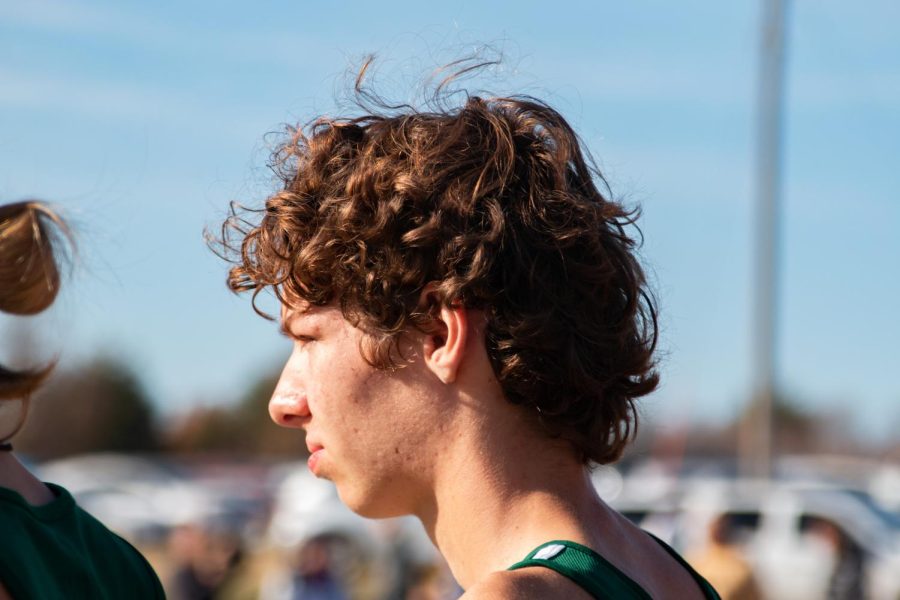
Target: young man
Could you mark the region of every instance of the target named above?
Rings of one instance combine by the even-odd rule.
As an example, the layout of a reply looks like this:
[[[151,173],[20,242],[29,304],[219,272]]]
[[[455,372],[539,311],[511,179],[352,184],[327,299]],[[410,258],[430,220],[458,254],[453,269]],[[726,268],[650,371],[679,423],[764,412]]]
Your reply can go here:
[[[343,501],[361,515],[377,518],[411,514],[418,516],[469,598],[716,598],[715,592],[672,551],[630,523],[599,499],[589,479],[588,465],[617,460],[635,428],[635,400],[654,389],[655,314],[628,230],[635,215],[602,195],[596,184],[602,181],[567,122],[550,107],[532,98],[469,98],[458,108],[426,112],[400,108],[350,119],[320,119],[306,129],[298,129],[274,157],[285,187],[268,199],[258,223],[236,218],[226,224],[226,243],[241,250],[228,282],[234,291],[274,289],[282,303],[282,329],[295,345],[268,408],[278,425],[305,430],[311,471],[334,482]]]

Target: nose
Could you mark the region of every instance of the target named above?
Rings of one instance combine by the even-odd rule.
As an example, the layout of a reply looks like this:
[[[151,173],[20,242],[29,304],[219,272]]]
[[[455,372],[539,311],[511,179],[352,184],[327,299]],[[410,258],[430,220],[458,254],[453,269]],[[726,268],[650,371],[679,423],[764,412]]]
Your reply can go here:
[[[311,415],[306,394],[291,385],[282,376],[269,402],[268,408],[270,416],[275,423],[283,427],[296,428],[303,428],[310,419]]]

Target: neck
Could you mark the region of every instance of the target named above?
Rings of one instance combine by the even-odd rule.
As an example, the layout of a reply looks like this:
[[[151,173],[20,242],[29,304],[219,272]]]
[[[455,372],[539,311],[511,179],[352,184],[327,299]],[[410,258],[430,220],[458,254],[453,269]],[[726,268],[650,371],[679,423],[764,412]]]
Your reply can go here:
[[[36,505],[46,504],[54,499],[53,493],[23,466],[10,451],[2,451],[0,455],[0,486],[10,489],[20,494],[29,504]]]
[[[461,436],[447,455],[446,469],[436,477],[433,499],[417,513],[431,539],[445,558],[459,584],[466,589],[492,572],[504,570],[525,557],[528,552],[542,543],[555,539],[567,539],[591,545],[590,532],[583,524],[598,521],[603,515],[602,504],[596,494],[584,466],[577,460],[568,444],[548,438],[540,432],[534,432],[517,418],[506,415],[502,418],[479,419],[481,423],[492,427],[474,427],[474,434]],[[531,435],[523,435],[522,431],[531,431]]]

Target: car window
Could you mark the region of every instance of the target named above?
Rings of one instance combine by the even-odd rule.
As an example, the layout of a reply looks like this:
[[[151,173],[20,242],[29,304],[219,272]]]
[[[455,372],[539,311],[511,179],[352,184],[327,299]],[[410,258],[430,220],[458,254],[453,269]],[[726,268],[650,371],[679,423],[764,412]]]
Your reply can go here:
[[[734,511],[726,513],[731,528],[737,531],[750,532],[754,532],[759,528],[760,520],[760,513],[753,511]]]
[[[648,514],[647,511],[622,511],[621,514],[630,520],[634,524],[639,526]]]

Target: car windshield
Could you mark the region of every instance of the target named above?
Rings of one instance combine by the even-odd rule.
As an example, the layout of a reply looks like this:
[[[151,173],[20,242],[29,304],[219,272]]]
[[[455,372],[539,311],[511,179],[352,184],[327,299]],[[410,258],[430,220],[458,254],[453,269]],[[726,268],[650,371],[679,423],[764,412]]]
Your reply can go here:
[[[875,514],[881,521],[891,529],[893,533],[900,533],[900,515],[896,514],[885,509],[879,504],[867,493],[857,490],[847,490],[847,493],[862,504],[869,510]]]

